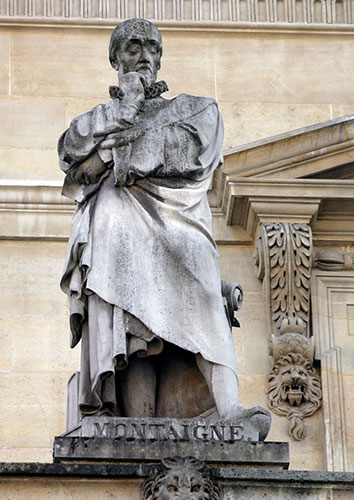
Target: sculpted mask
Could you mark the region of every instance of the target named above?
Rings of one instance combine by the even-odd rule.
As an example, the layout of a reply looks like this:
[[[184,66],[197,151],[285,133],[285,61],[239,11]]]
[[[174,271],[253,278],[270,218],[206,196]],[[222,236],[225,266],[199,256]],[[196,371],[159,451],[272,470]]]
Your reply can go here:
[[[321,406],[321,392],[320,379],[317,374],[311,363],[300,354],[291,353],[281,357],[273,367],[268,379],[266,391],[269,396],[269,404],[272,410],[277,414],[281,416],[286,416],[290,422],[288,430],[294,440],[302,440],[305,436],[305,431],[303,419],[314,414],[317,409]]]
[[[203,477],[202,473],[203,463],[200,461],[191,457],[184,458],[180,457],[168,458],[162,461],[167,471],[152,479],[148,479],[144,484],[142,498],[144,500],[219,500],[219,488],[207,478]]]

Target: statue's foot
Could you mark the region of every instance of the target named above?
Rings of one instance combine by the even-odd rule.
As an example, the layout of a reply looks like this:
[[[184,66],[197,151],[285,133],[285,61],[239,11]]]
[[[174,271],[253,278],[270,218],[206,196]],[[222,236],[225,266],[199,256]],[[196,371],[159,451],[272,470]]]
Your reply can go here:
[[[264,441],[269,432],[271,424],[271,415],[269,411],[263,407],[257,406],[251,408],[247,408],[241,405],[237,405],[230,409],[227,414],[224,418],[227,420],[247,420],[252,423],[259,433],[259,440]]]

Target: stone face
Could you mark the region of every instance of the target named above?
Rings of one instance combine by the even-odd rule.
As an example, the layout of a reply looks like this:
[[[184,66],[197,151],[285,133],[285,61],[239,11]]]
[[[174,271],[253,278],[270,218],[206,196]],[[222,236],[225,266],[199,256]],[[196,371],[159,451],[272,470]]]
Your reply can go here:
[[[144,483],[142,489],[142,500],[174,500],[177,498],[187,498],[190,500],[219,500],[221,492],[217,482],[212,480],[203,472],[204,466],[203,462],[192,457],[185,458],[179,457],[170,457],[161,461],[166,469],[161,474],[150,477]]]

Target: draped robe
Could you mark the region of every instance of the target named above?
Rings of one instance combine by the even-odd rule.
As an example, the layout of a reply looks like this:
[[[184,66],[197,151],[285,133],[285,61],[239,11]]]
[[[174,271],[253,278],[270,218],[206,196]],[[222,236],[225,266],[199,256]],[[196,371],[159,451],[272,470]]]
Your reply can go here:
[[[96,411],[107,401],[115,413],[114,377],[117,370],[126,368],[131,353],[143,356],[161,353],[164,340],[211,362],[229,367],[236,373],[236,361],[232,336],[223,306],[217,248],[211,233],[211,214],[207,198],[214,170],[222,163],[221,147],[223,136],[222,119],[214,100],[182,94],[170,101],[159,97],[146,101],[133,126],[119,133],[126,138],[125,145],[109,150],[100,148],[103,138],[100,133],[112,119],[112,101],[74,119],[59,141],[60,164],[66,175],[63,194],[77,201],[78,205],[74,215],[61,288],[69,295],[72,348],[83,338],[80,389],[80,407],[87,413]],[[97,152],[109,166],[96,183],[81,187],[75,180],[75,172],[78,164]]]

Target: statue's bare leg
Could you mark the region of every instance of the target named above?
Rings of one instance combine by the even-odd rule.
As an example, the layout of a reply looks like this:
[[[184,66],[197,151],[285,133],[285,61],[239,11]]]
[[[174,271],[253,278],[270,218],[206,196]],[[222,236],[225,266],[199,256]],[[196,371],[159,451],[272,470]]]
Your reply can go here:
[[[120,388],[123,416],[130,417],[150,417],[155,416],[156,396],[156,374],[152,359],[151,357],[143,358],[138,358],[135,354],[129,358],[128,367],[124,370],[118,372],[117,376]]]
[[[220,418],[225,419],[232,419],[238,417],[245,411],[245,407],[242,406],[239,401],[238,386],[238,380],[236,374],[228,367],[213,363],[206,360],[199,354],[196,357],[196,361],[199,369],[203,375],[207,383],[211,395],[213,399]]]

